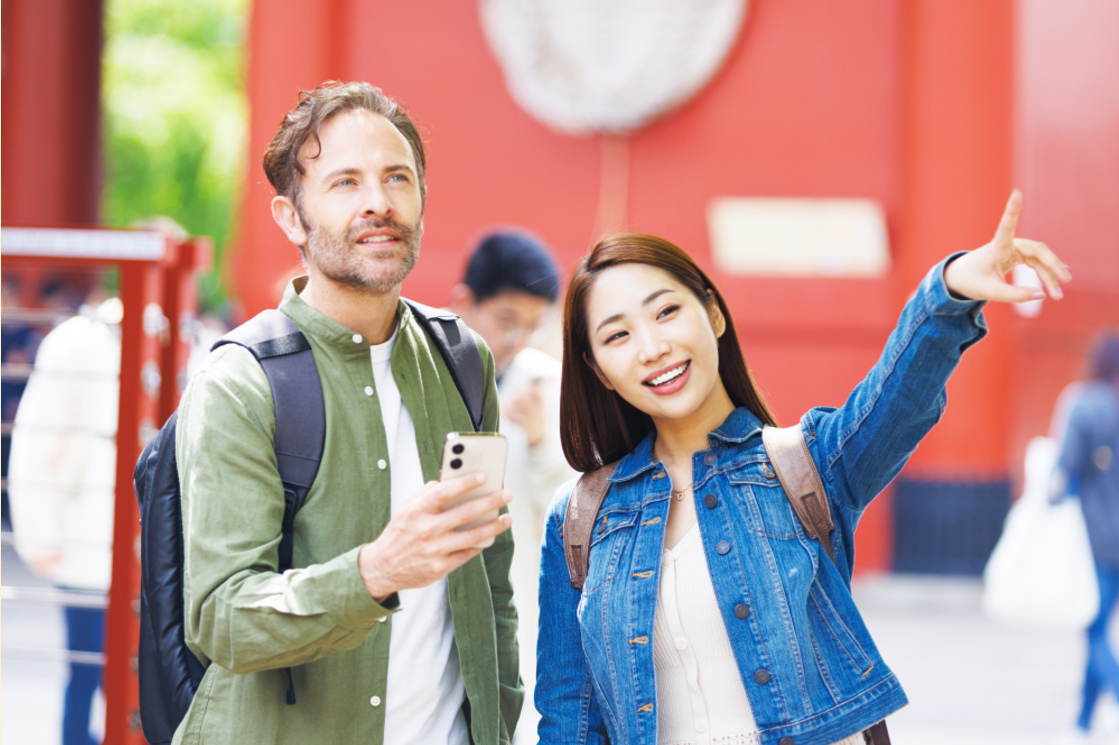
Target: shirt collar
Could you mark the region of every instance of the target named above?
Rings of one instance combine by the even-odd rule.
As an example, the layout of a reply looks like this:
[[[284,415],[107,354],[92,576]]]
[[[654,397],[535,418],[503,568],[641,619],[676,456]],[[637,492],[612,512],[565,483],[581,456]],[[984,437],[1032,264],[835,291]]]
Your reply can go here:
[[[728,444],[742,443],[761,432],[763,424],[759,418],[746,408],[740,407],[735,409],[719,427],[707,435],[710,447],[717,447],[719,443]],[[656,466],[657,462],[653,455],[653,447],[655,440],[655,431],[648,434],[631,453],[622,458],[609,482],[621,482],[631,479]]]
[[[307,276],[301,276],[294,279],[288,284],[279,308],[283,313],[293,320],[300,329],[316,338],[320,343],[339,346],[346,350],[359,349],[364,354],[369,355],[369,340],[327,317],[304,301],[299,294],[307,284]],[[410,318],[410,313],[403,301],[399,299],[397,310],[398,321],[394,335],[398,334],[400,329]],[[363,344],[360,348],[354,343],[356,335]]]

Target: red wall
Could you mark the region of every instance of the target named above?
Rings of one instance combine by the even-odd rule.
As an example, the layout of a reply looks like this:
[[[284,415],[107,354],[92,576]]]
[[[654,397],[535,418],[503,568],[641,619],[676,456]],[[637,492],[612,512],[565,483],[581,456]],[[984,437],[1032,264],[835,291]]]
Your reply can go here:
[[[1016,35],[1049,23],[1016,21],[1014,0],[969,3],[934,0],[752,0],[741,38],[720,73],[690,104],[629,137],[628,228],[667,236],[690,252],[713,274],[732,306],[750,363],[782,421],[792,421],[811,405],[838,405],[875,360],[905,298],[931,265],[952,251],[976,247],[990,239],[1014,180],[1015,166],[1015,78],[1035,73],[1015,51]],[[268,216],[269,190],[258,161],[281,116],[295,103],[296,92],[328,78],[370,80],[406,104],[421,124],[429,149],[429,199],[422,258],[404,291],[419,300],[440,304],[462,272],[465,250],[481,229],[500,223],[526,225],[548,240],[568,268],[592,245],[599,201],[603,141],[555,134],[520,110],[505,90],[499,68],[484,42],[475,1],[416,0],[407,4],[333,0],[309,6],[289,0],[257,0],[253,16],[250,79],[253,120],[241,238],[232,268],[247,312],[276,304],[280,279],[298,260]],[[969,355],[950,385],[948,414],[917,452],[907,473],[938,478],[1005,478],[1024,440],[1025,411],[1047,410],[1082,343],[1063,340],[1064,312],[1084,321],[1116,296],[1087,289],[1081,299],[1048,305],[1036,326],[1054,329],[1043,353],[1030,352],[1033,333],[1005,306],[988,311],[993,336]],[[879,280],[741,278],[721,276],[712,266],[705,219],[707,201],[721,195],[872,197],[886,207],[895,263],[893,276]],[[1091,242],[1103,220],[1066,219],[1069,183],[1045,188],[1036,175],[1021,182],[1027,187],[1026,226],[1074,260],[1084,255],[1061,241]],[[888,566],[889,497],[876,503],[860,531],[860,567]],[[1043,357],[1047,372],[1039,396],[1023,401],[1038,385],[1034,369],[1023,369],[1030,354]],[[1103,185],[1101,201],[1114,205],[1119,192],[1112,179]],[[1065,153],[1051,144],[1041,163],[1065,163]],[[1064,25],[1071,41],[1079,25],[1097,21],[1083,18]],[[1101,86],[1114,63],[1087,76]],[[1045,0],[1022,0],[1036,17]],[[1047,110],[1048,99],[1025,111]]]

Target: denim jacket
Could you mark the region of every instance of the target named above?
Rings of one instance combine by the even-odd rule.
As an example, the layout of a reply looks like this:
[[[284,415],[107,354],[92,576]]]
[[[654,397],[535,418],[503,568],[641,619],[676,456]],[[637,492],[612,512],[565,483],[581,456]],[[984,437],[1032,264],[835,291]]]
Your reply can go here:
[[[694,453],[692,472],[697,518],[716,597],[763,745],[827,745],[869,727],[908,702],[900,684],[880,656],[850,595],[855,528],[868,503],[895,477],[925,434],[940,419],[946,402],[945,384],[964,350],[987,334],[980,303],[952,298],[943,280],[947,259],[930,271],[905,309],[878,362],[840,408],[815,408],[802,417],[801,425],[831,502],[836,529],[832,536],[836,563],[804,532],[768,462],[761,438],[762,423],[747,409],[738,408],[708,438],[709,449]],[[653,745],[657,743],[656,687],[652,638],[671,482],[664,465],[653,458],[654,432],[618,463],[592,538],[588,575],[582,592],[571,587],[562,546],[562,525],[573,481],[558,490],[547,519],[541,573],[536,705],[541,714],[540,741],[545,744],[602,743]]]

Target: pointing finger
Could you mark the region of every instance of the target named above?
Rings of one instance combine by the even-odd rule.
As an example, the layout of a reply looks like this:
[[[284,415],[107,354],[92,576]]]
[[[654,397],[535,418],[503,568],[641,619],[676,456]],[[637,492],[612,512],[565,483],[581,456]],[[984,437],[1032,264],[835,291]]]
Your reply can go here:
[[[1010,196],[994,238],[994,244],[1003,245],[1013,241],[1022,206],[1023,196],[1020,190],[1015,189]]]

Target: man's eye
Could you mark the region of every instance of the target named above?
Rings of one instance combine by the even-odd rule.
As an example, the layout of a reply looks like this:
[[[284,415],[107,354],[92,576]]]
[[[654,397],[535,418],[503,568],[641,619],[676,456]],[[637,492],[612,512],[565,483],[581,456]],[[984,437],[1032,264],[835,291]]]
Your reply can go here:
[[[346,178],[336,182],[335,186],[345,187],[346,186],[351,186],[355,184],[355,180],[350,178]]]
[[[409,180],[405,174],[398,173],[396,174],[392,174],[389,178],[390,181],[395,182],[400,182],[407,183]]]

